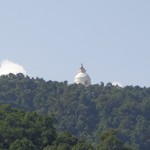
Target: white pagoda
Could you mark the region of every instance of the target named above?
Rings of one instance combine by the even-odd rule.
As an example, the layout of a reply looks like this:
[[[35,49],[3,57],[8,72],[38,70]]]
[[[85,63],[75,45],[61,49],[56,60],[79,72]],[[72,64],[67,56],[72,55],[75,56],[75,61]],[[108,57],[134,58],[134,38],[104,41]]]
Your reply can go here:
[[[78,84],[82,84],[86,86],[89,86],[91,84],[91,80],[90,76],[86,73],[86,71],[83,66],[83,64],[81,64],[81,66],[79,70],[78,71],[77,75],[75,76],[74,83]]]

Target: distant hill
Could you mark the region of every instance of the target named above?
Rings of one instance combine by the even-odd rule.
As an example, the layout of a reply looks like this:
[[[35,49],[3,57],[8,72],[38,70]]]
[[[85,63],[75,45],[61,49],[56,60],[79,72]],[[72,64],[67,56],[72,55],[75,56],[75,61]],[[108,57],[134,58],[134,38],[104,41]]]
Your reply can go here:
[[[45,81],[44,79],[36,78],[31,78],[22,74],[10,74],[4,76],[4,75],[0,77],[0,104],[10,104],[11,107],[22,109],[29,112],[36,112],[43,115],[54,116],[57,121],[56,128],[59,132],[63,131],[67,131],[76,136],[83,139],[96,145],[99,143],[99,138],[103,132],[107,132],[111,129],[117,130],[117,137],[126,145],[130,145],[134,149],[149,150],[150,144],[150,88],[142,88],[138,86],[127,86],[122,88],[117,86],[114,86],[110,83],[104,85],[103,83],[92,85],[86,87],[80,84],[79,85],[75,84],[68,85],[67,81],[62,82],[50,81]]]

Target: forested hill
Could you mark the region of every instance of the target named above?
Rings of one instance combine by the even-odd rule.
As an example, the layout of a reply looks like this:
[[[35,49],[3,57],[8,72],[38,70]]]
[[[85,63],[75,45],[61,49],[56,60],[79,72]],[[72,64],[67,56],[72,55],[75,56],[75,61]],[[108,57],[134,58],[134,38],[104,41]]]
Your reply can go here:
[[[62,131],[68,131],[74,135],[89,141],[96,143],[98,140],[99,135],[103,132],[111,128],[115,129],[119,134],[119,138],[125,143],[131,145],[137,149],[145,150],[149,150],[150,144],[150,88],[142,88],[138,86],[127,86],[123,88],[118,87],[113,85],[109,83],[106,86],[102,83],[93,85],[86,87],[82,85],[78,85],[74,84],[68,85],[67,81],[64,82],[48,81],[38,78],[34,79],[22,74],[13,75],[15,74],[11,74],[0,77],[0,104],[10,104],[12,107],[24,109],[23,110],[32,112],[33,111],[43,114],[50,115],[54,115],[57,121],[57,130]]]

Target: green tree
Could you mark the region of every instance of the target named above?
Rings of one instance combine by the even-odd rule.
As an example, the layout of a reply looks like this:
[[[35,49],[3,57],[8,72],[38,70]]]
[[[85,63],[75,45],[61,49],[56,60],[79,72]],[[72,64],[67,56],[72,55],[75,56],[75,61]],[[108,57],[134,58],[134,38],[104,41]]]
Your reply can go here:
[[[118,133],[113,129],[111,129],[102,134],[100,144],[98,145],[97,150],[127,150],[127,148],[125,148],[124,144],[118,139],[116,134]]]
[[[27,140],[29,139],[24,138],[20,140],[19,139],[15,140],[12,144],[11,142],[10,149],[11,150],[37,150],[36,146],[32,143],[32,141]]]

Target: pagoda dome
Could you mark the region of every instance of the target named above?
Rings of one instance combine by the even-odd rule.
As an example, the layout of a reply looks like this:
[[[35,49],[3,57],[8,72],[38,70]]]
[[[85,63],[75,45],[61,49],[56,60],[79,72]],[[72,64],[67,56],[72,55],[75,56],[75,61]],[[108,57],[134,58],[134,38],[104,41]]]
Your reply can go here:
[[[90,76],[86,73],[86,71],[81,63],[81,66],[76,76],[75,77],[74,82],[77,84],[82,84],[86,86],[90,85],[91,84],[91,80]]]

